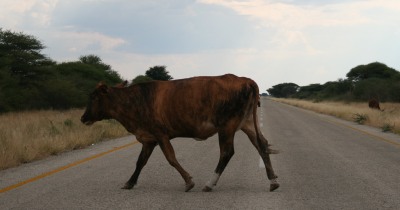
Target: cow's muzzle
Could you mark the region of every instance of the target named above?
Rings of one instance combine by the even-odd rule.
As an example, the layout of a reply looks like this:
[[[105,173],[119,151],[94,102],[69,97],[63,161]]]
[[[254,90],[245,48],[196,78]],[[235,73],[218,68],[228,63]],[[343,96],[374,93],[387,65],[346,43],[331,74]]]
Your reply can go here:
[[[93,124],[95,122],[87,119],[85,118],[87,118],[84,114],[81,118],[81,122],[86,125],[88,125],[88,126]]]

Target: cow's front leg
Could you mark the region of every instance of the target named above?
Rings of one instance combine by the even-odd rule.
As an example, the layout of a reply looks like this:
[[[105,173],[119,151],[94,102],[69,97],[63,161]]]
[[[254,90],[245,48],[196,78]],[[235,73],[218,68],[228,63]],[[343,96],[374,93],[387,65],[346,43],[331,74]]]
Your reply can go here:
[[[154,149],[157,144],[155,143],[143,143],[141,152],[138,159],[136,164],[136,168],[132,176],[131,177],[122,189],[132,189],[136,184],[141,171],[147,162]]]
[[[170,165],[171,165],[178,170],[178,171],[181,175],[185,181],[186,184],[185,191],[186,192],[190,190],[194,187],[195,183],[192,180],[192,178],[189,173],[184,170],[177,160],[175,154],[174,150],[169,140],[170,139],[162,139],[159,144],[164,154]]]

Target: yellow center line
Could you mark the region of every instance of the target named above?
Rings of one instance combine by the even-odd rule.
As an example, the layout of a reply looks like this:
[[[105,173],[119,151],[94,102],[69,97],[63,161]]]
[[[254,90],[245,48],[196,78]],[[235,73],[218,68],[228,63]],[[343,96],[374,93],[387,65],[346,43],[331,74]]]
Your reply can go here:
[[[22,186],[36,181],[52,175],[54,174],[70,168],[89,161],[103,156],[111,153],[128,147],[136,144],[140,142],[136,141],[135,142],[127,144],[122,146],[116,147],[110,150],[100,153],[72,163],[58,168],[48,172],[46,172],[37,176],[18,183],[4,188],[0,189],[0,193],[3,193],[17,188]]]

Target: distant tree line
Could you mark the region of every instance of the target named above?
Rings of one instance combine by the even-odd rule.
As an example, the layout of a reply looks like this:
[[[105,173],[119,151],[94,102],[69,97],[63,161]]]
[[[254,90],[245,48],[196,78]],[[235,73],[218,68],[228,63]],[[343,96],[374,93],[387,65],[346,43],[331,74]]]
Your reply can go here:
[[[284,83],[276,85],[267,90],[269,94],[275,97],[286,98],[293,98],[315,100],[330,100],[353,101],[365,101],[374,98],[380,101],[400,102],[400,72],[380,62],[374,62],[366,65],[360,65],[353,68],[346,74],[347,79],[339,79],[336,81],[331,81],[324,84],[312,84],[305,86],[299,86],[293,83]]]
[[[12,111],[47,109],[65,109],[82,107],[86,106],[88,94],[100,80],[110,85],[121,83],[123,80],[119,74],[112,69],[110,65],[104,63],[101,58],[95,55],[88,55],[82,56],[76,61],[58,63],[40,52],[46,47],[38,39],[33,36],[0,28],[0,113]],[[147,71],[145,76],[135,77],[136,82],[141,82],[156,79],[168,80],[172,78],[165,69],[165,66],[155,66]]]

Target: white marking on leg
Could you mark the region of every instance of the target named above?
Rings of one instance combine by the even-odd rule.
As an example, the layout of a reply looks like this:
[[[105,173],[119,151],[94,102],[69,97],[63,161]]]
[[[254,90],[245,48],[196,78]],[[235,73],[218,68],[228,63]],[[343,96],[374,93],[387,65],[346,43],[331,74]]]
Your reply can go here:
[[[259,168],[265,168],[264,162],[263,161],[261,157],[260,156],[259,163]]]
[[[213,176],[206,184],[207,187],[212,188],[215,186],[216,186],[217,183],[219,179],[220,175],[216,173],[215,172]]]

